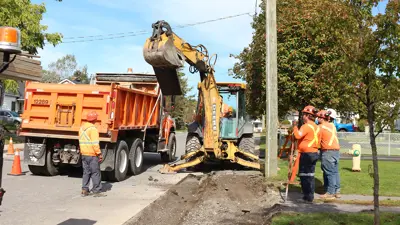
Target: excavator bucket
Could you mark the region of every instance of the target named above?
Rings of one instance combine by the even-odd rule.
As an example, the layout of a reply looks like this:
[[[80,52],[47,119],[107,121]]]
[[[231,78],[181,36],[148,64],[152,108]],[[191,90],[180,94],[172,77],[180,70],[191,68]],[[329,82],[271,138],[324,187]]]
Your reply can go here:
[[[149,38],[147,39],[143,49],[143,53],[145,61],[150,64],[153,68],[162,92],[165,95],[182,95],[182,91],[178,75],[177,69],[183,67],[185,62],[183,54],[175,47],[173,40],[173,34],[168,37],[163,33],[159,38]]]

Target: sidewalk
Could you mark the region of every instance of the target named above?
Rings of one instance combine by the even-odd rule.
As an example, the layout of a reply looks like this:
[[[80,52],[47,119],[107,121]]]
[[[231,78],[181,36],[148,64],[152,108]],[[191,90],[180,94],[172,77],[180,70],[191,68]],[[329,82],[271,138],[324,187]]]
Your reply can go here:
[[[24,149],[25,143],[16,143],[18,144],[13,144],[14,148],[14,150],[16,149],[20,149],[22,152]],[[8,146],[9,145],[5,145],[3,151],[3,152],[7,152]]]
[[[316,201],[312,204],[306,204],[297,202],[297,200],[302,198],[302,194],[298,192],[289,192],[287,202],[281,204],[283,211],[296,212],[306,213],[315,212],[322,212],[345,213],[352,213],[368,211],[373,211],[373,205],[346,204],[339,202],[324,202]],[[373,196],[353,195],[344,195],[342,194],[340,199],[335,200],[338,201],[353,201],[351,200],[360,201],[373,201]],[[390,206],[380,206],[380,211],[400,213],[400,207]],[[400,197],[380,196],[380,201],[385,200],[395,200],[399,201]],[[320,195],[315,193],[315,200],[320,200]],[[285,199],[285,192],[281,192],[281,196]]]

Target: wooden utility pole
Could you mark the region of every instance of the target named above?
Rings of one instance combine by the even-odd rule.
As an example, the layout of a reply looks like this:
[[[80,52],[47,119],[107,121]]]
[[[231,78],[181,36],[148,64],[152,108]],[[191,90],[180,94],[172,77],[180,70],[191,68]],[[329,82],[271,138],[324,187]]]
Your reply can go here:
[[[265,162],[265,176],[268,177],[277,176],[277,158],[278,142],[277,138],[278,132],[277,128],[278,124],[278,104],[277,97],[278,99],[277,86],[277,40],[276,17],[276,0],[266,0],[266,62],[266,129],[266,150],[267,152]]]

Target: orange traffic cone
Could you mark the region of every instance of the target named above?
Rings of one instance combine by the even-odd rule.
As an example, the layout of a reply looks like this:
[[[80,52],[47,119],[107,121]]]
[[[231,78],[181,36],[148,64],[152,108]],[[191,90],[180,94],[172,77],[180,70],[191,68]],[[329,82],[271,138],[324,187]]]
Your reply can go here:
[[[7,155],[14,155],[14,148],[12,138],[11,136],[10,139],[8,146]]]
[[[23,175],[25,175],[25,173],[22,173],[20,158],[19,150],[16,150],[14,153],[14,157],[11,173],[8,173],[8,175],[18,176]]]

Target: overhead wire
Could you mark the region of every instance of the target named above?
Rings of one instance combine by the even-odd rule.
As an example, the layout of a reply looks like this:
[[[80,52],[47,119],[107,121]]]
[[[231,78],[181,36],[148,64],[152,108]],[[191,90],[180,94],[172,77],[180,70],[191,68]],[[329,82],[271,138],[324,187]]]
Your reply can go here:
[[[59,44],[68,43],[91,42],[93,41],[106,40],[122,38],[129,37],[137,36],[146,34],[150,34],[153,32],[149,30],[138,30],[140,31],[136,31],[117,33],[113,33],[98,35],[83,36],[71,37],[66,37],[62,39],[71,40],[71,41],[62,42]],[[228,16],[218,18],[209,20],[192,23],[188,23],[183,25],[178,25],[173,28],[175,29],[180,29],[199,25],[214,22],[233,18],[242,16],[247,15],[251,16],[250,12],[245,12],[247,13],[244,13]]]

